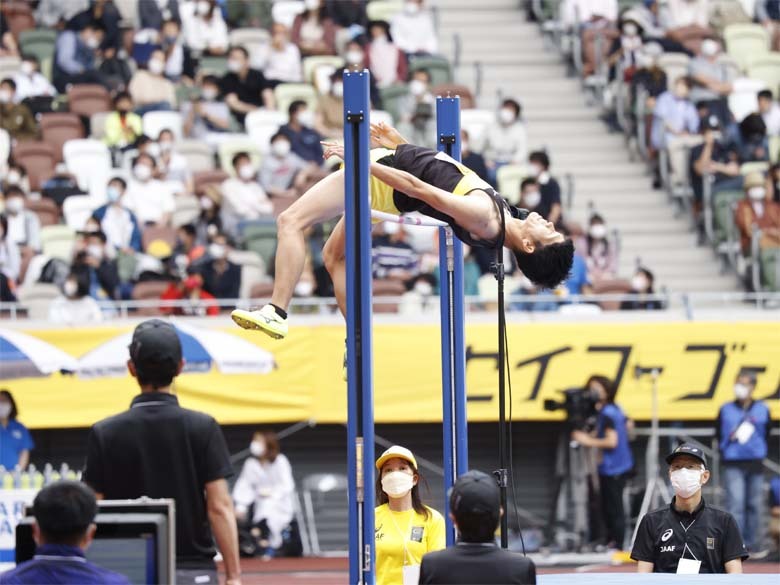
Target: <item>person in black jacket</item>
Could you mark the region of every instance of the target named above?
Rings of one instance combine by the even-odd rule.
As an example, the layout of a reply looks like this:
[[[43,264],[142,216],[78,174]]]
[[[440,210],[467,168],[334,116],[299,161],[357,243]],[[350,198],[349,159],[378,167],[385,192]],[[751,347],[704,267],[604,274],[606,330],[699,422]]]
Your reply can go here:
[[[499,548],[495,542],[495,533],[503,511],[500,504],[500,491],[494,478],[480,471],[472,470],[461,476],[454,484],[450,498],[450,514],[459,533],[458,543],[444,550],[430,553],[423,557],[420,572],[420,584],[536,584],[535,563],[522,555]]]

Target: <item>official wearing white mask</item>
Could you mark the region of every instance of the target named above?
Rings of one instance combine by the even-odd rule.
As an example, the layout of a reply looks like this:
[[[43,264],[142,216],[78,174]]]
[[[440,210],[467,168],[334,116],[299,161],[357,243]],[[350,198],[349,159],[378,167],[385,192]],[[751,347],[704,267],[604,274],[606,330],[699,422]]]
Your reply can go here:
[[[742,561],[749,557],[735,519],[731,514],[705,503],[702,494],[702,488],[710,479],[705,456],[701,448],[691,443],[683,443],[665,458],[669,468],[669,476],[675,495],[669,505],[648,513],[641,520],[630,557],[638,562],[637,572],[675,573],[682,574],[717,573],[742,573]]]
[[[386,450],[376,461],[376,467],[379,472],[376,483],[377,501],[375,516],[376,585],[409,585],[418,583],[420,563],[427,552],[444,549],[446,545],[445,525],[443,516],[435,510],[423,504],[419,492],[419,482],[421,478],[414,455],[408,449],[395,445]]]

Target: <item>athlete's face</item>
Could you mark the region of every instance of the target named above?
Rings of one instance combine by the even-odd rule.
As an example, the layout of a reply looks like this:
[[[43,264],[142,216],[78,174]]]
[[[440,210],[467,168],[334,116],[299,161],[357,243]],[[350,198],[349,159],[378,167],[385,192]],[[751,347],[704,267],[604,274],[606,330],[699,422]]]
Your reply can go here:
[[[545,246],[565,241],[564,235],[556,231],[553,223],[546,220],[537,213],[533,212],[524,220],[513,219],[508,225],[508,235],[510,236],[508,244],[513,249],[522,251],[529,254],[533,252],[537,246]]]

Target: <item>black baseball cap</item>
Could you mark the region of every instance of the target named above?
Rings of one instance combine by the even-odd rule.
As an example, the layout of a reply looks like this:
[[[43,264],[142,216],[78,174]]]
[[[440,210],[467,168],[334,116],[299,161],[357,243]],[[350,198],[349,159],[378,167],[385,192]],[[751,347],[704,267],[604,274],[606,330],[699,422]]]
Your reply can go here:
[[[141,323],[135,328],[131,342],[128,348],[133,364],[171,364],[178,365],[182,358],[181,342],[175,328],[171,323],[158,319],[151,319]]]
[[[495,518],[499,517],[501,505],[500,490],[494,477],[477,470],[471,470],[459,477],[452,488],[450,496],[450,509],[455,516],[462,515],[470,515],[489,516]]]
[[[701,461],[705,468],[707,467],[706,457],[702,449],[691,443],[682,443],[666,456],[665,461],[666,459],[667,464],[671,464],[676,457],[682,455],[687,455],[695,458]]]

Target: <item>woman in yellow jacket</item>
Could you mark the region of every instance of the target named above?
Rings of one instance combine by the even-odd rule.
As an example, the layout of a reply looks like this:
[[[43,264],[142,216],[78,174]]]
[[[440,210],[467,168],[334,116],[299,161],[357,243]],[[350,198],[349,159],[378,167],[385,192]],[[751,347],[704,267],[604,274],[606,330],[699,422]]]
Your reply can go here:
[[[445,520],[439,512],[423,504],[419,492],[420,476],[415,458],[411,451],[401,446],[392,446],[383,453],[375,463],[379,472],[376,485],[378,505],[375,510],[376,585],[409,585],[418,583],[420,563],[426,553],[446,548]]]

